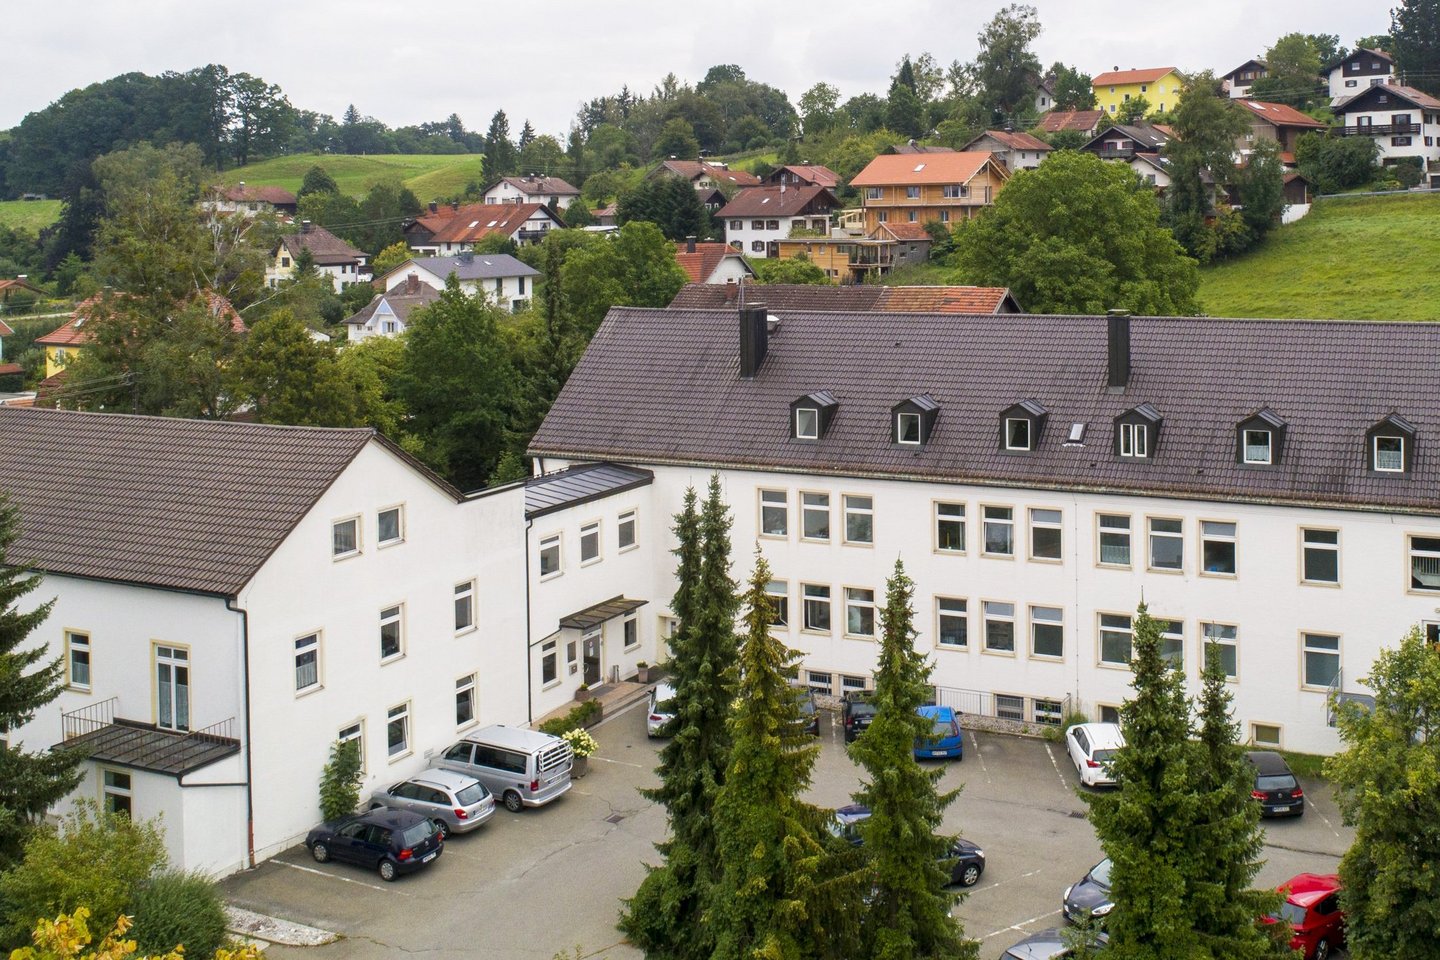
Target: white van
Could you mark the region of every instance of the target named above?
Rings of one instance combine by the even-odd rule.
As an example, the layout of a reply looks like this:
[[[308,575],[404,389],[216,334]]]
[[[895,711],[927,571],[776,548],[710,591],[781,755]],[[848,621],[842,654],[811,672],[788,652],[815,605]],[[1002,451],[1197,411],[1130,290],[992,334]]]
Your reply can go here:
[[[572,787],[573,752],[568,743],[557,737],[532,730],[492,725],[469,735],[447,749],[432,762],[432,766],[467,774],[480,781],[514,813],[525,807],[538,807],[557,799]]]

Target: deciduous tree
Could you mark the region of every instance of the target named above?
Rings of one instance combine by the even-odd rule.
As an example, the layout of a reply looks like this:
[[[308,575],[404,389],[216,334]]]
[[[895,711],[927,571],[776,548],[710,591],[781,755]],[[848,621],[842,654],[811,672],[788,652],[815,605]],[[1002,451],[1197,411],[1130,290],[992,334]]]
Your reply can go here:
[[[750,261],[756,272],[758,282],[762,284],[798,284],[827,285],[833,282],[821,268],[816,266],[804,253],[792,258],[769,258]]]
[[[603,241],[581,245],[567,256],[560,279],[562,293],[570,310],[576,330],[588,339],[611,306],[621,305],[662,307],[668,304],[686,281],[686,276],[675,260],[673,246],[652,222],[627,222],[613,235]],[[662,178],[676,181],[693,194],[688,185],[677,178]]]
[[[984,105],[1000,117],[1011,118],[1021,115],[1021,111],[1033,98],[1035,81],[1040,74],[1041,64],[1030,48],[1042,31],[1036,8],[1028,4],[1011,3],[997,12],[977,36],[979,51],[970,72]]]
[[[1440,95],[1440,0],[1402,0],[1391,12],[1391,35],[1397,72],[1404,83],[1434,95]]]
[[[260,320],[252,327],[234,364],[235,392],[247,401],[257,422],[309,426],[347,427],[357,425],[354,391],[346,381],[330,343],[318,341],[311,336],[310,329],[290,311],[282,309]]]
[[[307,195],[318,192],[325,193],[339,193],[339,186],[323,166],[317,164],[309,168],[304,176],[302,183],[296,195],[298,199],[304,199]]]

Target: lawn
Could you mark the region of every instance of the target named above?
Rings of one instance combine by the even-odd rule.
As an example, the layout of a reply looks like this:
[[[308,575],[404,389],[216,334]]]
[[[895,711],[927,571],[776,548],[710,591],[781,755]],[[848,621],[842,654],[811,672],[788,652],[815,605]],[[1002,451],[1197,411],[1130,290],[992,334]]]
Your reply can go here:
[[[323,166],[343,192],[361,198],[375,182],[397,177],[423,202],[461,193],[470,181],[483,182],[483,158],[479,155],[364,155],[303,154],[275,158],[226,171],[219,177],[223,183],[232,184],[241,181],[251,184],[278,186],[293,192],[298,190],[307,171],[315,165]]]
[[[1401,320],[1440,320],[1440,194],[1418,194],[1319,200],[1304,219],[1273,231],[1256,251],[1202,271],[1199,298],[1205,313],[1228,317]]]
[[[60,217],[62,202],[58,200],[28,201],[15,200],[11,201],[0,201],[0,226],[27,231],[34,234],[57,221]]]

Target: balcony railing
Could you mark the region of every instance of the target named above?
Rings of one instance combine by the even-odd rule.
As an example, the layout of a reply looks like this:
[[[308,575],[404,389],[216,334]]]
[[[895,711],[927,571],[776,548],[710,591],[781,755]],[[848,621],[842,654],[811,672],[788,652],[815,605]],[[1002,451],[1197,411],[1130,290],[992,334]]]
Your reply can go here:
[[[1098,152],[1100,158],[1106,160],[1112,160],[1119,159],[1128,160],[1133,158],[1137,151],[1133,148],[1102,147]]]
[[[1419,134],[1421,130],[1421,125],[1417,123],[1393,123],[1391,124],[1382,124],[1347,126],[1337,128],[1341,136],[1370,136]]]
[[[117,715],[121,710],[118,697],[111,698],[62,714],[62,733],[66,744],[78,741],[77,746],[101,761],[121,762],[135,767],[173,773],[195,768],[238,751],[240,747],[234,718],[229,718],[203,728],[187,731],[168,730],[146,722],[125,719]]]

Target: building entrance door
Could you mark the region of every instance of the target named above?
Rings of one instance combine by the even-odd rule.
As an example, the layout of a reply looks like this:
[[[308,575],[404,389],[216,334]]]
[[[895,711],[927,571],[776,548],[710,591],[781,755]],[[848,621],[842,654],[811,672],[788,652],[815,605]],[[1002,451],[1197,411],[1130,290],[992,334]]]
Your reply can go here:
[[[601,665],[601,652],[602,638],[599,630],[585,635],[582,640],[583,678],[585,684],[592,687],[598,685],[602,676]]]

